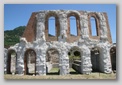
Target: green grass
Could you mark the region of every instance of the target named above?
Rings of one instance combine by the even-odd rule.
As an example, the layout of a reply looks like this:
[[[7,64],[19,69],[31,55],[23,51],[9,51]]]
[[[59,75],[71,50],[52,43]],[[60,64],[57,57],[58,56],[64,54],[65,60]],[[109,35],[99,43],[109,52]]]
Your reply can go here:
[[[59,68],[53,68],[48,72],[58,72]]]

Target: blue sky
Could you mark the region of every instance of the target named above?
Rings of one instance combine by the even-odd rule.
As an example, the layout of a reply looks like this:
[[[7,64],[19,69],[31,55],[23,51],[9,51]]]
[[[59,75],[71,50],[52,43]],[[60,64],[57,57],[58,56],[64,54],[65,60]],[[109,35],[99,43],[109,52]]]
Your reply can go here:
[[[24,25],[26,26],[30,17],[32,12],[35,12],[41,10],[61,10],[59,9],[68,10],[80,10],[101,12],[106,12],[108,16],[108,20],[110,28],[112,39],[113,43],[116,42],[116,5],[114,4],[5,4],[4,7],[4,30],[11,30],[19,26],[23,26]],[[50,23],[54,23],[54,19],[52,18],[53,19],[49,21],[50,25],[53,25]],[[76,34],[76,30],[71,30],[72,35],[73,34]],[[71,24],[75,22],[75,19],[71,19]],[[50,33],[54,34],[55,33],[51,30],[50,31]],[[76,26],[74,24],[71,29],[72,29]],[[54,28],[54,26],[52,26],[53,27],[49,29],[55,29]],[[95,35],[94,32],[93,35]]]

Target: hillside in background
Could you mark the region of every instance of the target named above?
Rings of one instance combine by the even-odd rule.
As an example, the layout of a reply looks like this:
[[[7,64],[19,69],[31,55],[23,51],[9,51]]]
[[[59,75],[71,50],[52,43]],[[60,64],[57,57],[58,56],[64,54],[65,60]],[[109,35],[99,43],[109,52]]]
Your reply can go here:
[[[20,27],[16,27],[16,28],[12,30],[8,30],[4,31],[4,48],[8,48],[13,45],[15,45],[15,44],[20,42],[20,38],[22,35],[26,27],[27,26],[18,26]],[[49,36],[54,36],[50,34],[49,34]]]
[[[27,26],[20,26],[12,30],[8,30],[4,31],[4,48],[7,48],[11,46],[17,44],[15,43],[19,43],[20,38],[22,35],[26,27]]]

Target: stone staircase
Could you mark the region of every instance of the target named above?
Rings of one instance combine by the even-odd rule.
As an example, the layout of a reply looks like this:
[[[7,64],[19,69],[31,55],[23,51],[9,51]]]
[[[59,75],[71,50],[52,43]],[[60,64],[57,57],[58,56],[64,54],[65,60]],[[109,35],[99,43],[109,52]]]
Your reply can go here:
[[[74,64],[73,62],[72,67],[76,72],[81,73],[81,60],[74,60]]]

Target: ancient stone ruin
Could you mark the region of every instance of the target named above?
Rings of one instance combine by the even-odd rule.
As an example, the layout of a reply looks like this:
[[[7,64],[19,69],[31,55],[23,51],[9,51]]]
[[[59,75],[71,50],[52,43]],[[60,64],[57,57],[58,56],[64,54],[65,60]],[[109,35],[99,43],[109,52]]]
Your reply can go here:
[[[115,52],[116,48],[112,43],[111,35],[108,21],[107,14],[104,12],[93,12],[87,11],[67,10],[47,10],[45,11],[33,12],[30,18],[26,28],[23,35],[20,40],[20,43],[15,44],[17,45],[12,46],[4,51],[4,73],[11,74],[9,73],[18,74],[25,74],[25,75],[29,73],[28,64],[27,66],[28,63],[34,63],[34,69],[35,69],[33,73],[37,75],[45,75],[50,71],[52,67],[58,65],[59,69],[59,75],[65,75],[70,74],[70,67],[71,67],[77,72],[83,74],[89,74],[94,71],[96,72],[111,73],[114,68],[113,64],[116,65],[116,61],[112,60],[111,55]],[[49,30],[48,24],[48,20],[51,16],[55,17],[55,31],[56,35],[54,36],[50,36],[48,32]],[[70,16],[74,16],[76,18],[77,30],[77,36],[74,36],[70,34]],[[92,31],[90,19],[92,16],[95,20],[96,24],[96,31],[97,35],[96,36],[92,36]],[[15,52],[16,57],[15,61],[15,71],[11,73],[11,61],[12,57],[10,53]],[[72,65],[70,65],[70,62],[69,55],[78,55],[81,57],[80,58],[73,61]],[[29,62],[27,61],[30,59],[32,60]],[[115,58],[116,53],[113,57]],[[32,57],[27,57],[29,56],[34,56]],[[114,51],[112,50],[110,49],[114,49]]]

